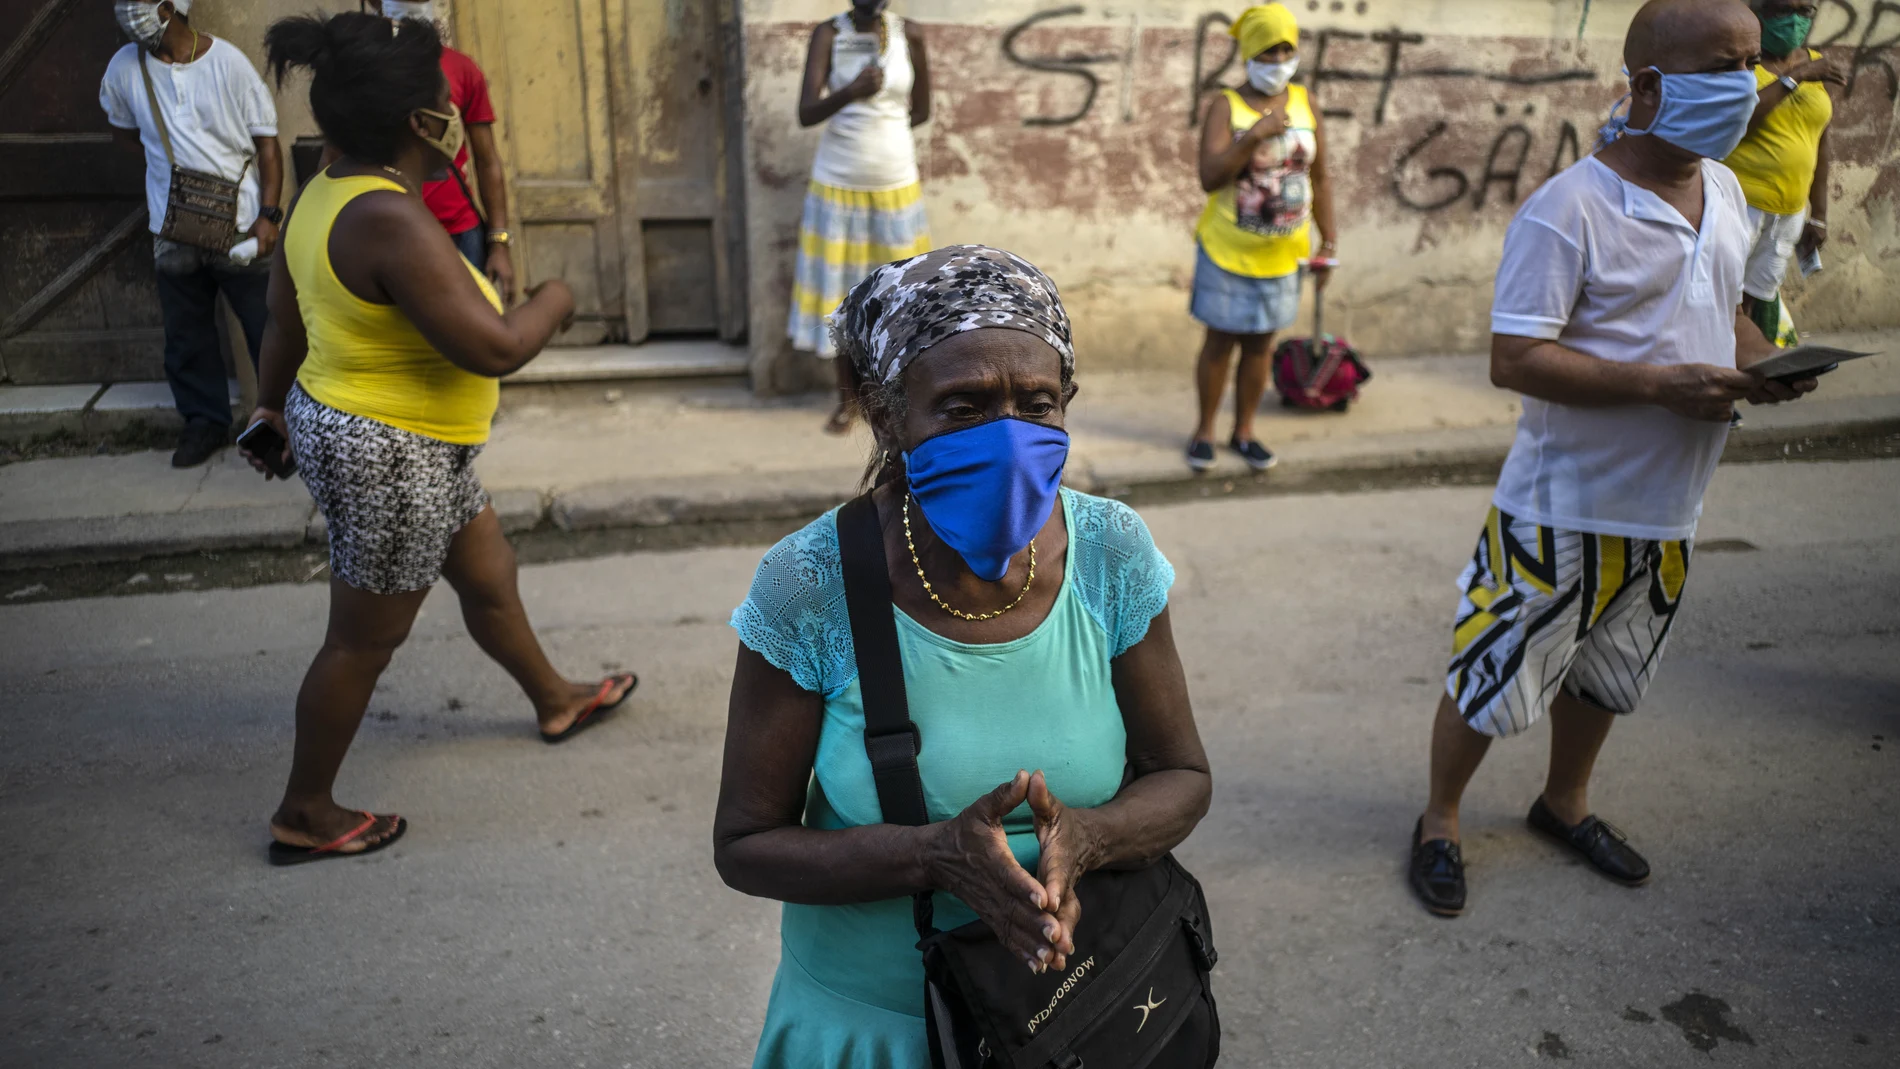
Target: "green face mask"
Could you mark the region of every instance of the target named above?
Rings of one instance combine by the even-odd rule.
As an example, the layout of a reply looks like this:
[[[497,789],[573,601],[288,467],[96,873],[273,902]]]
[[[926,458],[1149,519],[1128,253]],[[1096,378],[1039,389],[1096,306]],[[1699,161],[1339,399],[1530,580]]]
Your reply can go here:
[[[1775,57],[1781,57],[1793,52],[1805,43],[1814,21],[1811,17],[1793,13],[1785,13],[1762,20],[1761,39],[1764,54]]]

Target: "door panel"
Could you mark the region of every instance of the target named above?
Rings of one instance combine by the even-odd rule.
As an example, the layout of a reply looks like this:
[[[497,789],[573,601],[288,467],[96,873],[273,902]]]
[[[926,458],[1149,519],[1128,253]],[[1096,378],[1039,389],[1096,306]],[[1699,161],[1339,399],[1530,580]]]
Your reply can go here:
[[[632,140],[632,202],[645,242],[665,241],[665,248],[644,252],[650,329],[666,333],[715,333],[735,341],[743,319],[743,283],[736,286],[724,250],[729,228],[724,160],[727,66],[721,45],[722,5],[731,7],[731,0],[648,0],[629,5],[632,98],[627,114]]]
[[[485,71],[498,117],[495,133],[508,176],[517,261],[527,286],[548,278],[563,277],[576,293],[576,323],[555,344],[584,345],[625,338],[627,306],[609,100],[608,24],[626,0],[550,0],[532,4],[509,0],[463,0],[455,5],[459,41]]]
[[[717,282],[715,269],[713,227],[708,220],[647,220],[642,225],[651,332],[673,334],[714,332],[718,324]]]
[[[743,248],[743,229],[726,142],[739,127],[725,102],[736,104],[736,0],[459,0],[455,8],[459,39],[486,72],[498,114],[496,138],[504,160],[524,282],[563,276],[576,291],[579,314],[560,344],[644,340],[651,331],[741,338],[745,325],[743,263],[731,250]]]
[[[156,298],[143,188],[143,153],[115,142],[98,103],[98,83],[110,58],[124,42],[108,4],[76,0],[24,0],[0,54],[0,266],[0,377],[19,383],[94,382],[162,378],[162,322]]]

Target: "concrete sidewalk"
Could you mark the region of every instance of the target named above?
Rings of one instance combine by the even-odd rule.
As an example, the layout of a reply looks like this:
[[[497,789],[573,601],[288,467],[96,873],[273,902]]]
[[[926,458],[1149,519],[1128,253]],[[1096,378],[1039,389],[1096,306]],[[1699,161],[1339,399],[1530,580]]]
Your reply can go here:
[[[546,525],[574,531],[813,516],[853,493],[871,448],[866,430],[838,439],[820,431],[828,398],[757,399],[740,386],[628,389],[571,384],[510,386],[479,468],[505,525],[514,532]],[[322,523],[301,483],[264,482],[230,450],[203,468],[175,472],[164,452],[37,460],[0,466],[0,569],[240,548],[290,547],[323,541]],[[1282,462],[1265,480],[1278,488],[1335,486],[1357,473],[1469,471],[1497,465],[1510,444],[1518,407],[1513,396],[1491,387],[1482,355],[1375,360],[1373,381],[1349,414],[1287,412],[1270,396],[1255,426]],[[1194,477],[1180,457],[1195,406],[1184,354],[1181,372],[1080,373],[1081,392],[1070,414],[1075,443],[1067,479],[1080,489],[1113,495],[1163,487],[1221,486],[1255,479],[1235,456],[1222,448],[1215,471]],[[1789,448],[1815,437],[1900,432],[1900,331],[1814,336],[1813,341],[1883,352],[1830,375],[1813,399],[1777,408],[1745,409],[1746,425],[1731,437],[1730,456]]]

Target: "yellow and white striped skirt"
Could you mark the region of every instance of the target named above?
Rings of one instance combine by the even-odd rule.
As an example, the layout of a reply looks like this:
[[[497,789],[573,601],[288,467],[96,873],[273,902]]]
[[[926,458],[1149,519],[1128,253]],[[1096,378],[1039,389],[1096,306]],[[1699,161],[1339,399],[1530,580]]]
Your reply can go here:
[[[802,218],[788,333],[795,349],[828,357],[836,355],[825,320],[851,289],[877,266],[929,251],[931,245],[919,182],[883,192],[850,190],[813,181],[809,185]]]

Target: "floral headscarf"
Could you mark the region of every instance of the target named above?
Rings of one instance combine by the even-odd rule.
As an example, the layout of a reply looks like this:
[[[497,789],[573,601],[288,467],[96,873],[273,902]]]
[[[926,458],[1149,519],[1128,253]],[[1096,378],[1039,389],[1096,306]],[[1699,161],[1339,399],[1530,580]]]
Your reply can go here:
[[[1070,324],[1053,282],[1039,269],[1012,253],[982,245],[949,246],[879,267],[852,289],[828,321],[839,353],[850,358],[863,382],[881,384],[891,382],[911,360],[942,340],[964,331],[987,328],[1014,329],[1040,337],[1059,352],[1065,380],[1073,373],[1074,355]]]

